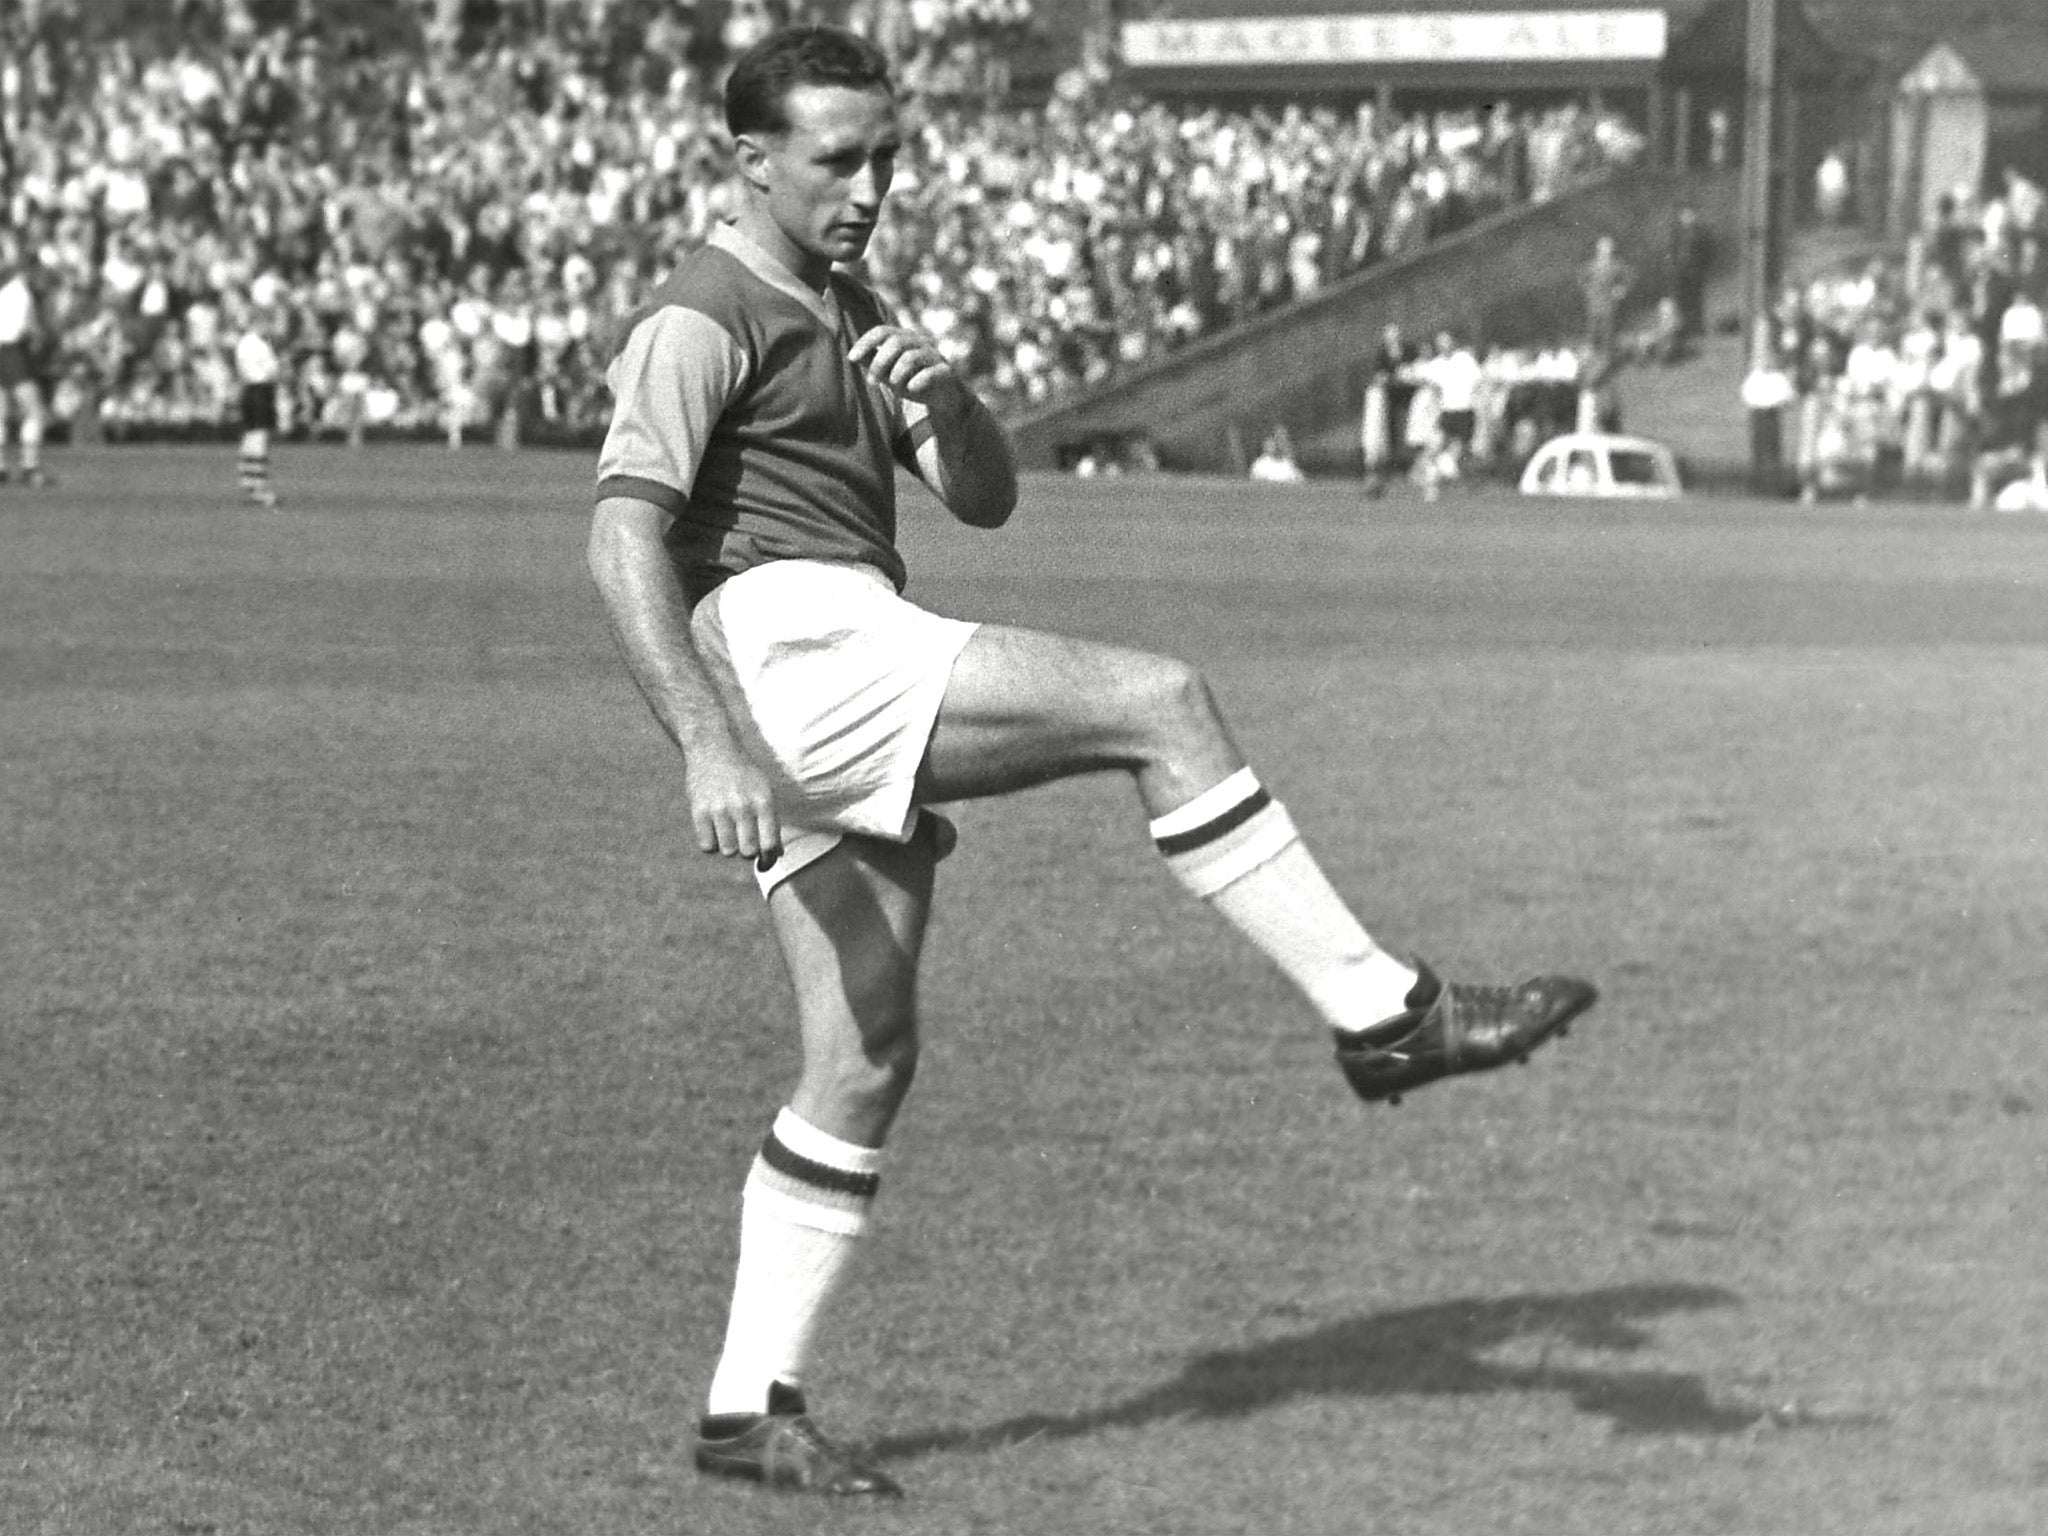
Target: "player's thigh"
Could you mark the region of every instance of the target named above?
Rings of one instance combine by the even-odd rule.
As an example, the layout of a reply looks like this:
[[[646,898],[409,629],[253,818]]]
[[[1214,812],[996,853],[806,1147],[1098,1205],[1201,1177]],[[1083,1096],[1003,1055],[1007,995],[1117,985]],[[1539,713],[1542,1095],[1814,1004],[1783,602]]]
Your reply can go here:
[[[954,663],[920,776],[920,795],[935,802],[1003,793],[1079,773],[1140,766],[1164,754],[1215,759],[1222,772],[1236,763],[1204,681],[1195,669],[1174,658],[1048,632],[997,625],[980,626]]]
[[[936,854],[934,840],[921,836],[906,844],[850,835],[829,852],[775,888],[768,901],[772,928],[795,988],[806,1057],[812,1060],[884,1057],[896,1051],[914,1050],[916,977],[931,905]]]

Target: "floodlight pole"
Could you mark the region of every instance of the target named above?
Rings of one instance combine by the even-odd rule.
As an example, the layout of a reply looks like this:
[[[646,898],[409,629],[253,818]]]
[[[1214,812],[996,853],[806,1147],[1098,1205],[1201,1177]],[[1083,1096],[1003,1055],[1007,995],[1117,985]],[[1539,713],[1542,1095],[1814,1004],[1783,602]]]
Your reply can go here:
[[[1754,337],[1757,321],[1769,312],[1778,266],[1775,182],[1778,39],[1778,0],[1747,0],[1746,51],[1746,93],[1741,181],[1742,269],[1744,292],[1745,339]]]

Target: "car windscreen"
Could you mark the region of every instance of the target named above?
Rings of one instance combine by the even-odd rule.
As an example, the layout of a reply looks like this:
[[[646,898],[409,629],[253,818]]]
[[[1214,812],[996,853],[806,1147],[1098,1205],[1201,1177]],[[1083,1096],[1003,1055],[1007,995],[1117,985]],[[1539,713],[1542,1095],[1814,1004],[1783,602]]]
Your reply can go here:
[[[1609,458],[1611,475],[1615,484],[1630,486],[1658,486],[1665,482],[1659,458],[1654,454],[1640,450],[1617,449],[1611,452]]]

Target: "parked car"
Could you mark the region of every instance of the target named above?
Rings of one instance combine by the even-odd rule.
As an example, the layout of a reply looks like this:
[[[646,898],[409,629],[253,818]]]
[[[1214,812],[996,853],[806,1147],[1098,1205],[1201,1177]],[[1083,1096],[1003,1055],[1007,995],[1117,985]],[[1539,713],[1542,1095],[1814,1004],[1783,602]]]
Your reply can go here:
[[[1601,498],[1673,499],[1684,493],[1675,455],[1664,445],[1644,438],[1604,433],[1570,433],[1551,440],[1540,447],[1525,467],[1519,487],[1522,494]]]

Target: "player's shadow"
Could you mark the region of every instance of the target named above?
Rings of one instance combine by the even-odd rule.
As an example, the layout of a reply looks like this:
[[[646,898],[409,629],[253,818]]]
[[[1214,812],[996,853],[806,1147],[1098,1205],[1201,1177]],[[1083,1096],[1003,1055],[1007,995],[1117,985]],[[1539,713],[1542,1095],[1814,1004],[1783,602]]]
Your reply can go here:
[[[1719,1288],[1673,1284],[1624,1286],[1572,1295],[1530,1295],[1454,1301],[1360,1317],[1289,1337],[1197,1355],[1177,1377],[1141,1394],[1100,1407],[1066,1414],[1031,1414],[979,1429],[944,1429],[893,1437],[873,1446],[882,1457],[906,1458],[940,1451],[994,1449],[1032,1439],[1064,1439],[1183,1418],[1232,1418],[1305,1397],[1464,1396],[1538,1392],[1565,1395],[1581,1411],[1607,1419],[1618,1434],[1725,1435],[1748,1429],[1766,1415],[1759,1407],[1715,1400],[1699,1377],[1672,1372],[1618,1368],[1586,1356],[1635,1353],[1652,1343],[1647,1324],[1663,1315],[1736,1305],[1740,1298]]]

